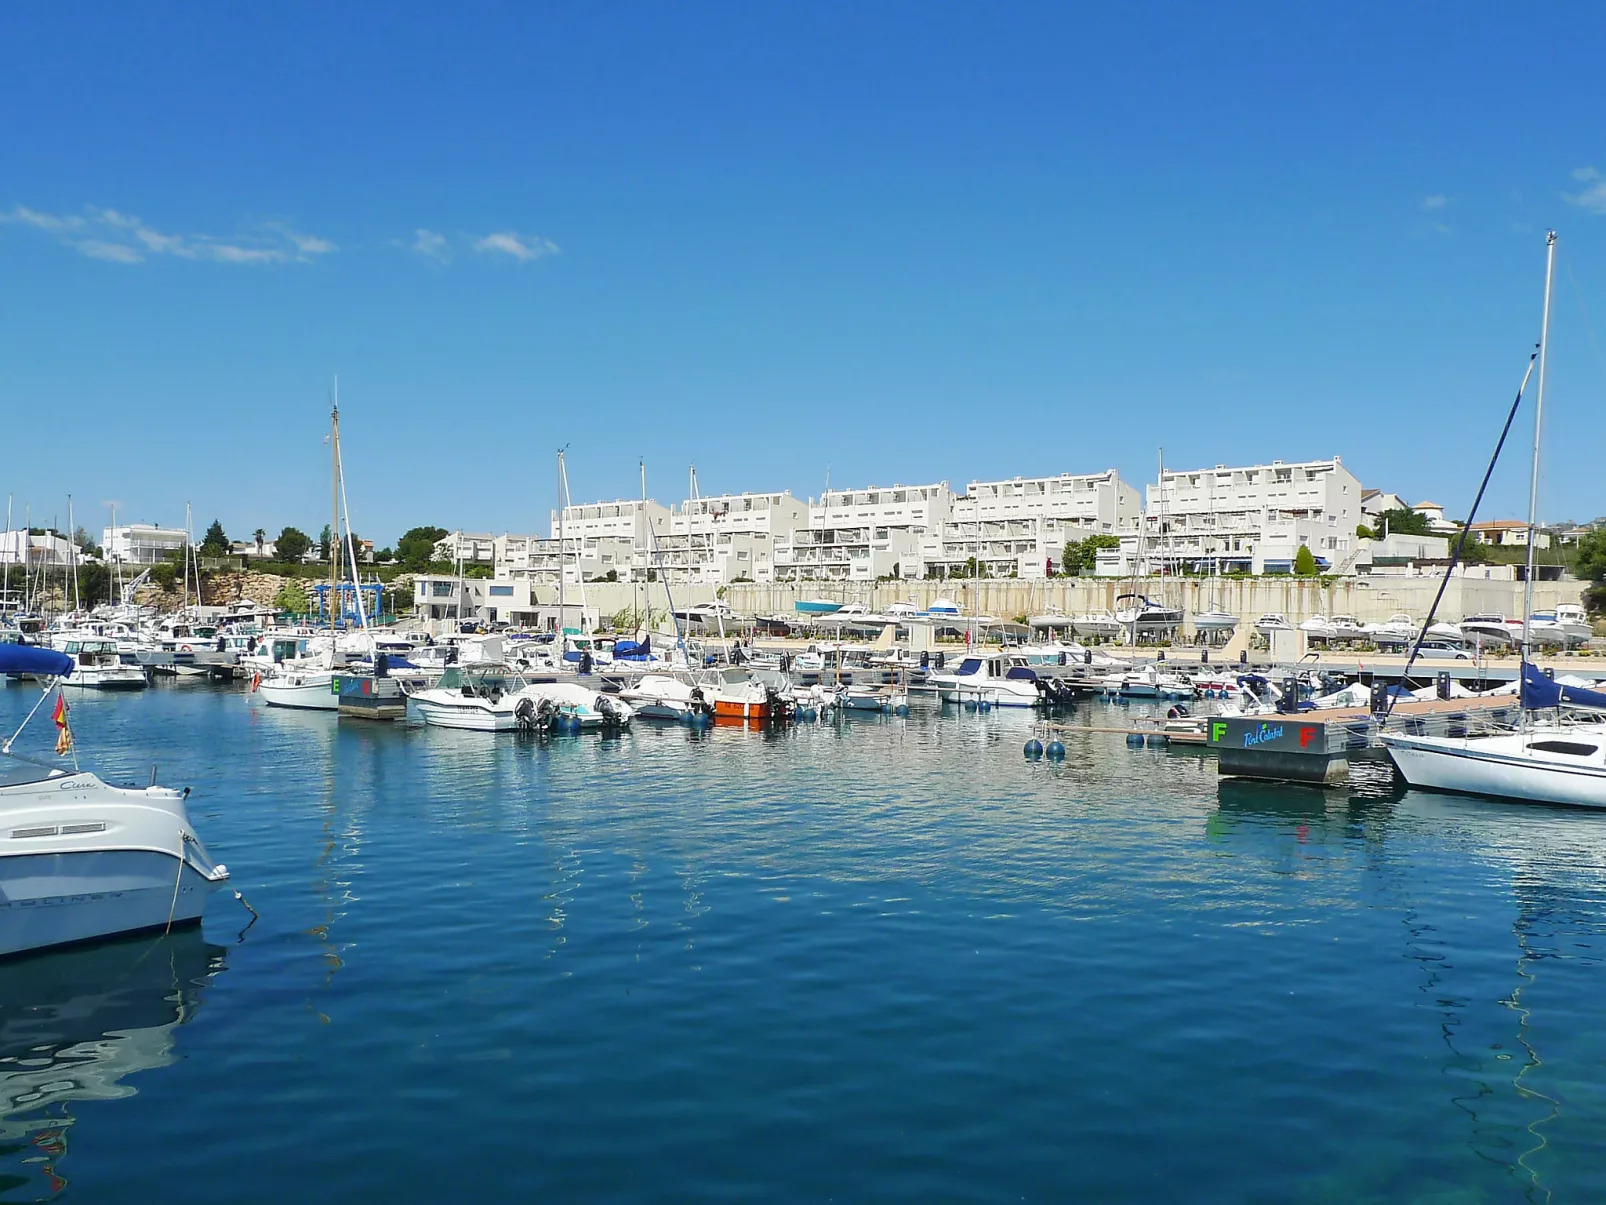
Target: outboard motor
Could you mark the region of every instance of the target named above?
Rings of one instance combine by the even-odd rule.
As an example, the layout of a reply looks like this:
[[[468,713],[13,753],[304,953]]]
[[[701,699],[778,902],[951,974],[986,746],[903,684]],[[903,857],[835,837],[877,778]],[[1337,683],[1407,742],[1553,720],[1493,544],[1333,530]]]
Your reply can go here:
[[[582,675],[589,675],[592,671],[593,660],[592,655],[589,651],[582,651],[580,656],[579,665],[579,673]]]
[[[931,656],[929,651],[922,651],[919,660],[919,668],[924,671],[930,669]]]
[[[940,672],[944,669],[946,661],[946,654],[942,651],[938,651],[935,656],[935,667]]]
[[[514,711],[515,720],[519,730],[525,732],[533,730],[538,726],[537,708],[534,703],[528,696],[520,699],[516,705]]]
[[[1083,660],[1084,666],[1092,666],[1092,649],[1084,649]]]
[[[1068,655],[1065,650],[1061,650],[1058,654],[1057,659],[1057,664],[1062,667],[1066,666],[1068,663]]]
[[[376,679],[389,677],[389,654],[384,652],[376,652],[374,660],[374,672]]]
[[[1240,650],[1238,660],[1240,667],[1247,667],[1248,661],[1248,655],[1247,650]]]
[[[1381,713],[1387,709],[1388,703],[1387,682],[1380,678],[1374,678],[1371,685],[1370,708],[1373,713]]]
[[[618,726],[622,720],[622,715],[616,702],[612,699],[605,695],[599,695],[597,702],[597,708],[605,723],[611,726]]]

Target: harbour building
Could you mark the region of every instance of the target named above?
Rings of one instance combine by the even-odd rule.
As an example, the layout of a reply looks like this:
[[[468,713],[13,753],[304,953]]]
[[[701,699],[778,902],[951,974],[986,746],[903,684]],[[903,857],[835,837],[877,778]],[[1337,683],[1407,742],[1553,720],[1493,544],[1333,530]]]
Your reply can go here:
[[[984,576],[1040,579],[1058,571],[1065,544],[1095,534],[1135,533],[1141,506],[1140,492],[1111,469],[1095,474],[1077,474],[971,482],[965,495],[953,499],[950,520],[922,540],[921,554],[924,576],[961,577],[979,561]]]
[[[102,549],[108,562],[136,565],[158,565],[174,554],[182,555],[190,543],[185,530],[145,524],[130,524],[104,528],[102,532]]]
[[[774,549],[776,582],[814,581],[872,581],[883,577],[917,578],[922,576],[921,543],[926,535],[937,533],[950,517],[954,497],[948,482],[912,486],[898,485],[851,490],[827,491],[818,501],[810,500],[807,527],[795,529],[790,538],[777,543]]]
[[[1291,572],[1300,547],[1307,547],[1324,573],[1351,573],[1361,550],[1356,528],[1361,522],[1361,484],[1336,455],[1329,459],[1164,472],[1147,490],[1140,532],[1122,536],[1120,548],[1099,555],[1097,573],[1108,577],[1134,573],[1236,571],[1258,574]]]

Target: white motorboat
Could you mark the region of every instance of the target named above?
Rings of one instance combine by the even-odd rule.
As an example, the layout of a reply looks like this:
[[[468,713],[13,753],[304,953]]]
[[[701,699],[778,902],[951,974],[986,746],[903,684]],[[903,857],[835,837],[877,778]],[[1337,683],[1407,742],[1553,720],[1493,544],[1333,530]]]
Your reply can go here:
[[[755,678],[725,681],[715,689],[714,696],[715,719],[738,720],[742,721],[779,719],[785,717],[791,708],[791,702],[775,688],[763,681]]]
[[[893,714],[906,714],[909,706],[909,696],[906,688],[896,685],[856,684],[845,686],[841,705],[847,711]]]
[[[1385,622],[1364,624],[1363,632],[1367,639],[1380,646],[1400,646],[1409,644],[1415,640],[1419,627],[1408,614],[1396,613]]]
[[[1293,626],[1284,614],[1278,613],[1264,613],[1256,622],[1256,630],[1263,636],[1267,636],[1276,631],[1292,631]]]
[[[1101,640],[1113,640],[1120,636],[1123,630],[1122,624],[1112,611],[1105,610],[1078,614],[1072,620],[1072,629],[1077,636]]]
[[[1318,613],[1307,618],[1298,625],[1298,629],[1305,634],[1308,639],[1312,640],[1331,641],[1336,637],[1337,630],[1333,623],[1325,616]]]
[[[409,693],[409,702],[426,724],[435,727],[494,732],[536,729],[541,721],[535,700],[523,698],[526,681],[509,666],[496,663],[446,666],[433,686]]]
[[[933,600],[927,610],[926,615],[937,618],[953,618],[962,616],[963,612],[958,603],[945,597],[940,597]]]
[[[260,695],[266,705],[275,707],[325,711],[339,711],[339,695],[336,686],[337,674],[327,658],[280,662],[265,673],[258,673],[252,679],[252,692]]]
[[[1029,615],[1027,620],[1028,626],[1037,631],[1049,631],[1072,628],[1074,624],[1074,617],[1066,615],[1058,606],[1050,606],[1046,611],[1035,615]]]
[[[1447,641],[1459,645],[1464,639],[1462,631],[1458,625],[1442,622],[1437,622],[1427,626],[1424,635],[1426,639],[1432,640]]]
[[[144,670],[137,664],[123,664],[115,639],[69,634],[57,637],[54,642],[55,648],[73,660],[73,669],[63,680],[63,685],[80,688],[104,690],[142,690],[148,685]]]
[[[1329,621],[1333,630],[1332,640],[1339,642],[1350,642],[1363,640],[1368,636],[1364,626],[1355,616],[1336,614],[1331,616]]]
[[[525,704],[533,704],[538,726],[548,727],[565,721],[581,730],[621,727],[629,724],[634,713],[631,705],[620,697],[610,695],[573,681],[529,682],[518,693],[514,701],[515,716],[528,714]]]
[[[1559,604],[1552,613],[1555,622],[1570,643],[1580,644],[1592,638],[1594,633],[1593,627],[1583,606],[1576,604]]]
[[[1192,683],[1176,675],[1162,671],[1158,666],[1150,664],[1126,672],[1111,675],[1102,680],[1100,687],[1105,694],[1125,698],[1193,699],[1196,692]]]
[[[683,720],[693,715],[713,715],[712,688],[684,678],[665,674],[645,674],[621,692],[618,696],[632,707],[636,715],[650,719]]]
[[[1520,620],[1514,628],[1504,615],[1496,613],[1485,613],[1466,617],[1457,626],[1462,639],[1479,647],[1508,648],[1521,641]]]
[[[143,789],[112,787],[90,772],[24,758],[9,751],[10,741],[0,753],[0,817],[9,836],[0,849],[0,956],[74,942],[198,921],[210,893],[229,879],[226,867],[213,862],[195,833],[184,803],[188,792],[152,785]],[[67,654],[36,647],[0,644],[0,671],[64,677],[74,666]]]
[[[895,601],[887,605],[883,610],[883,614],[890,618],[905,620],[920,615],[919,609],[914,603],[906,601]]]
[[[927,681],[937,689],[941,702],[962,704],[966,706],[1035,707],[1042,703],[1042,693],[1038,687],[1035,672],[1023,667],[1007,668],[1003,656],[966,656],[952,673],[932,673]]]

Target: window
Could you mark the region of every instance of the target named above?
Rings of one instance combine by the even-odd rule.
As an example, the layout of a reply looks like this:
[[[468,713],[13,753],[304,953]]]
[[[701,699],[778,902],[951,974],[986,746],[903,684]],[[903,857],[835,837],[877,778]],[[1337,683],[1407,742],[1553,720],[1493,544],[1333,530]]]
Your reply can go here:
[[[491,585],[489,588],[489,595],[495,597],[511,597],[514,591],[512,585]]]
[[[1595,754],[1598,747],[1594,745],[1561,740],[1546,740],[1533,742],[1529,747],[1535,751],[1549,752],[1579,757],[1587,757]]]

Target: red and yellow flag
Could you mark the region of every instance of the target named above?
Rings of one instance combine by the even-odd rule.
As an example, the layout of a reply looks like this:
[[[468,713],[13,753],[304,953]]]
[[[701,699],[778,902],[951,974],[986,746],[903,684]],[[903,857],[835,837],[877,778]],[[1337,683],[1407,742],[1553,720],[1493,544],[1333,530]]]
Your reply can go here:
[[[60,731],[56,745],[56,752],[60,755],[65,755],[71,751],[73,746],[73,739],[68,722],[68,713],[69,709],[64,697],[58,689],[58,697],[53,713],[53,720]]]

